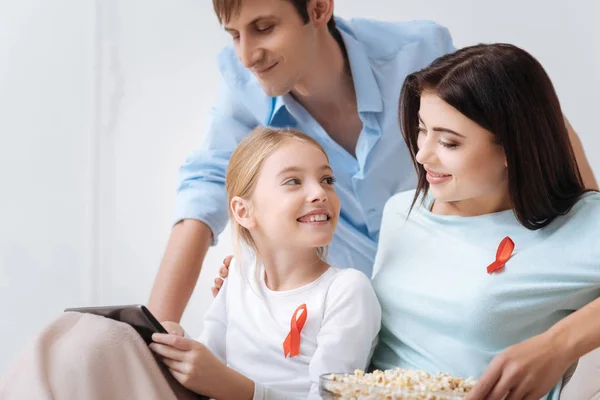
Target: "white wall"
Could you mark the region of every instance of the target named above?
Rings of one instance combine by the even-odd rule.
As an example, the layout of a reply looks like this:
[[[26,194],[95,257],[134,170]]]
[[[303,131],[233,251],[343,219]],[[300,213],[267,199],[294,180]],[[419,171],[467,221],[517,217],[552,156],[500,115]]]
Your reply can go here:
[[[169,234],[174,205],[177,168],[187,154],[200,143],[217,84],[216,52],[230,41],[217,24],[208,0],[54,0],[51,7],[43,0],[0,1],[0,176],[3,190],[0,199],[0,332],[0,372],[27,338],[65,307],[80,304],[114,304],[146,301]],[[433,19],[451,28],[457,47],[480,42],[511,42],[526,48],[545,65],[555,84],[566,113],[582,139],[597,177],[600,177],[600,139],[594,117],[600,105],[595,94],[600,92],[600,29],[595,21],[600,14],[599,1],[577,1],[511,0],[484,2],[473,0],[434,0],[413,2],[393,0],[344,0],[336,3],[337,14],[348,17],[361,16],[388,20]],[[182,323],[195,334],[201,329],[201,318],[210,299],[209,286],[223,257],[232,250],[227,231],[218,246],[210,250],[200,281]]]
[[[113,0],[102,3],[105,47],[113,49],[106,56],[114,67],[104,76],[103,85],[111,88],[118,96],[107,95],[113,102],[105,109],[105,118],[114,120],[114,126],[103,137],[104,151],[101,157],[103,176],[101,191],[104,195],[101,211],[101,259],[98,277],[101,285],[98,301],[104,303],[146,302],[170,232],[174,208],[178,168],[189,152],[200,144],[213,96],[217,92],[218,76],[215,55],[228,41],[212,14],[212,1],[181,0],[177,2],[138,0],[121,1]],[[210,251],[199,285],[184,318],[184,325],[192,332],[199,332],[203,313],[212,297],[209,288],[220,262],[232,250],[226,232],[219,246]]]
[[[94,145],[93,140],[94,106],[95,14],[93,2],[77,0],[20,0],[16,2],[0,1],[0,349],[0,372],[28,336],[37,331],[67,304],[87,302],[93,292],[89,275],[93,261],[93,207],[95,203],[92,178],[94,173]]]

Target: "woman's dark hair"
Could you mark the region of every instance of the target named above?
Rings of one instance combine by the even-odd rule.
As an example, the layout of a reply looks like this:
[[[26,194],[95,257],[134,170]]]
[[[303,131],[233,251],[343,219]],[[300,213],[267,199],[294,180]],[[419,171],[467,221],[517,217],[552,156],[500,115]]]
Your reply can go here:
[[[515,215],[522,225],[531,230],[542,228],[554,220],[557,216],[566,214],[586,190],[579,171],[558,99],[549,77],[539,62],[526,51],[509,44],[482,44],[464,48],[439,58],[426,68],[408,76],[401,91],[399,113],[403,136],[411,154],[418,176],[418,182],[413,207],[420,196],[423,200],[429,188],[424,167],[416,162],[420,99],[422,91],[432,92],[467,117],[495,135],[497,142],[503,146],[507,161],[509,193]]]

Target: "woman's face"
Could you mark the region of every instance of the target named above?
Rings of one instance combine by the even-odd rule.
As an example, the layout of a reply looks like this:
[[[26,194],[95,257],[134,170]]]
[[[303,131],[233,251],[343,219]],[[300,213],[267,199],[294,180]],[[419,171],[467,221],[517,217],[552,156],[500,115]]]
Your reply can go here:
[[[421,96],[419,116],[419,128],[417,162],[423,166],[427,172],[426,178],[430,185],[430,192],[437,202],[452,204],[461,214],[478,215],[510,208],[506,157],[502,146],[496,143],[494,135],[469,119],[432,92],[423,92]]]

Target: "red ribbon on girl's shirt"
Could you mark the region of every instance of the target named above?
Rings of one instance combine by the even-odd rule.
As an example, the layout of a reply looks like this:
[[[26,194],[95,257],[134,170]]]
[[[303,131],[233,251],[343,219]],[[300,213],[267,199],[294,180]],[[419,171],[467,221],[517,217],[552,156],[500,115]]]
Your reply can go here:
[[[501,242],[497,250],[496,256],[496,260],[490,264],[487,268],[488,275],[502,268],[511,256],[515,246],[511,238],[507,236]]]
[[[300,334],[303,328],[307,318],[307,308],[306,304],[302,304],[297,308],[292,317],[291,322],[291,327],[290,332],[285,340],[283,344],[284,356],[285,357],[289,356],[290,358],[300,354]],[[301,311],[303,311],[298,319],[297,315]]]

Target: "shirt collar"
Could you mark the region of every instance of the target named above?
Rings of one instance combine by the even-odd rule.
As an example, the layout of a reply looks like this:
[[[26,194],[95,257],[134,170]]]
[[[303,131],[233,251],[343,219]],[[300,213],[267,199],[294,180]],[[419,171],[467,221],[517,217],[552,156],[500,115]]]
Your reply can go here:
[[[365,51],[363,44],[354,38],[351,34],[350,27],[342,20],[336,17],[336,24],[341,25],[338,29],[342,36],[346,49],[352,75],[357,98],[357,107],[359,113],[366,112],[381,112],[383,108],[383,104],[380,90],[372,69],[370,61]],[[271,120],[285,104],[284,100],[284,96],[278,96],[272,100]]]
[[[346,24],[343,29],[339,29],[345,44],[351,70],[356,93],[358,110],[360,112],[381,112],[383,108],[383,104],[378,84],[376,80],[368,57],[362,43],[355,39],[350,33],[345,31],[350,29]],[[339,19],[335,22],[341,22]]]

